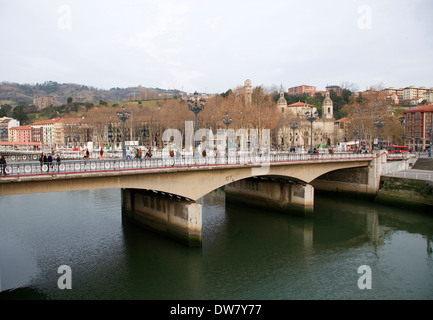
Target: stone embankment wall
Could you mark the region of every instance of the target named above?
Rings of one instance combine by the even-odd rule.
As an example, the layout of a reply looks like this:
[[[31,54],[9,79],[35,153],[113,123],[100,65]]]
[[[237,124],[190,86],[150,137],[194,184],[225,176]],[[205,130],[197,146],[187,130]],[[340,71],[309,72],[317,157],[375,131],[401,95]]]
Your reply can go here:
[[[403,178],[381,176],[380,188],[375,198],[376,202],[403,208],[433,213],[433,184],[428,181]],[[419,158],[412,167],[412,169],[433,171],[433,159],[427,159]]]

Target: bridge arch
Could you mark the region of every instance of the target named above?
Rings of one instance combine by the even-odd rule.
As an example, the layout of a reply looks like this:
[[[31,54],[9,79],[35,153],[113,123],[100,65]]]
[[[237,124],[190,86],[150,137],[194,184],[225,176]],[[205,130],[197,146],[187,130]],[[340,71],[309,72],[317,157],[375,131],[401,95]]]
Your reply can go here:
[[[175,173],[169,172],[154,179],[141,179],[141,181],[129,181],[124,183],[124,188],[141,188],[170,193],[194,200],[195,201],[209,193],[233,182],[255,177],[278,177],[294,181],[303,184],[309,184],[317,178],[333,171],[350,168],[365,167],[369,166],[369,161],[363,160],[364,161],[340,162],[323,162],[319,163],[316,161],[296,163],[267,166],[254,166],[250,165],[231,167],[233,166],[203,167],[194,167],[182,172],[181,177]],[[212,170],[212,174],[209,174],[209,170]]]

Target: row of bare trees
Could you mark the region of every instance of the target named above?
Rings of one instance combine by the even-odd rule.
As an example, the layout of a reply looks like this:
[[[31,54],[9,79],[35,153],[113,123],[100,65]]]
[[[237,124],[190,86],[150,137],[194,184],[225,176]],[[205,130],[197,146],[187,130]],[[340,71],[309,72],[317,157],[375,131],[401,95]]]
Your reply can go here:
[[[198,114],[198,128],[210,129],[214,131],[226,127],[222,120],[227,113],[233,119],[230,128],[237,129],[243,128],[248,129],[275,129],[280,122],[280,114],[277,110],[273,96],[266,93],[259,86],[253,90],[251,104],[245,104],[244,95],[232,91],[225,97],[218,95],[213,96],[207,99],[204,109]],[[128,102],[124,104],[131,115],[125,123],[126,131],[126,140],[136,140],[143,145],[162,146],[162,133],[167,129],[176,129],[185,134],[185,121],[194,121],[194,113],[190,111],[186,100],[178,99],[168,99],[163,101],[146,102],[141,104],[134,102]],[[122,124],[116,114],[121,106],[113,107],[105,105],[98,105],[81,114],[77,112],[70,113],[67,118],[74,119],[81,118],[80,123],[88,131],[92,131],[89,135],[94,137],[104,145],[108,145],[114,142],[119,143],[119,131]],[[109,130],[113,130],[113,141],[109,141]]]
[[[279,112],[274,98],[275,94],[268,94],[260,87],[253,88],[251,103],[246,103],[244,95],[241,90],[230,91],[226,96],[216,95],[208,98],[204,108],[198,115],[198,128],[210,129],[214,132],[226,127],[222,120],[227,113],[232,119],[231,129],[271,129],[272,144],[279,145],[281,137],[277,136],[281,128],[288,128],[293,116]],[[177,129],[184,135],[186,121],[194,121],[194,113],[189,110],[187,101],[179,98],[140,103],[132,102],[125,103],[125,107],[131,114],[130,118],[125,122],[126,130],[126,140],[138,141],[141,145],[162,147],[162,133],[167,129]],[[347,130],[347,137],[372,142],[377,136],[378,129],[373,121],[380,118],[386,121],[381,131],[383,139],[396,143],[400,143],[403,135],[403,127],[399,122],[385,95],[378,91],[371,91],[357,96],[352,96],[350,102],[344,107],[344,111],[351,120]],[[70,118],[81,118],[81,123],[88,132],[87,136],[97,140],[99,145],[112,145],[120,142],[122,123],[116,114],[121,105],[114,107],[99,105],[88,110],[84,114],[73,113],[69,114]],[[354,129],[358,132],[357,136],[353,135]]]
[[[366,141],[371,147],[375,139],[379,138],[379,128],[376,121],[382,122],[383,126],[380,130],[380,137],[381,143],[403,144],[404,127],[402,123],[402,118],[399,118],[395,109],[387,98],[386,94],[383,91],[369,90],[356,96],[351,97],[348,104],[344,106],[343,110],[347,115],[350,120],[347,130],[348,136],[358,140]]]

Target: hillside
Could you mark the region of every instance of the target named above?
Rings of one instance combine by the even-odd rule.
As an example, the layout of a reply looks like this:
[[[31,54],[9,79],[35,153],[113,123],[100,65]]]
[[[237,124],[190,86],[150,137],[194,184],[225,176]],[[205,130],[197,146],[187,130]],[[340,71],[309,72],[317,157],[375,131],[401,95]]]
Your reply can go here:
[[[168,90],[156,88],[145,88],[140,86],[136,87],[122,88],[113,88],[105,90],[78,84],[56,83],[58,82],[49,81],[41,84],[22,84],[6,82],[0,83],[0,104],[8,104],[14,106],[22,102],[31,105],[34,97],[41,96],[51,96],[55,97],[58,105],[66,105],[68,97],[72,97],[74,102],[83,102],[97,103],[102,100],[111,103],[132,99],[137,100],[142,100],[155,99],[179,95],[181,91],[175,90]]]

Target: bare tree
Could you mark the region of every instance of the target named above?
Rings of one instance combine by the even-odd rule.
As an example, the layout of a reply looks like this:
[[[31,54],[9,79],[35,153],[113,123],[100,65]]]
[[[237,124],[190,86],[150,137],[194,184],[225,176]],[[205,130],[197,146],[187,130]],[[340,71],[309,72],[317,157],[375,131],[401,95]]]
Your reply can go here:
[[[401,139],[403,127],[395,115],[392,106],[387,99],[386,94],[381,91],[373,90],[368,90],[368,91],[361,93],[357,96],[351,96],[349,103],[343,108],[350,119],[349,132],[346,133],[350,137],[355,137],[354,131],[358,133],[358,139],[364,140],[372,147],[374,139],[379,138],[379,128],[374,122],[379,120],[383,122],[384,126],[380,129],[381,141],[385,141],[391,143],[398,141]]]
[[[87,127],[92,129],[92,136],[96,138],[98,147],[102,147],[104,144],[108,144],[107,137],[107,125],[110,121],[110,113],[114,113],[113,108],[104,105],[100,105],[90,109],[86,114],[86,116],[83,120]]]

